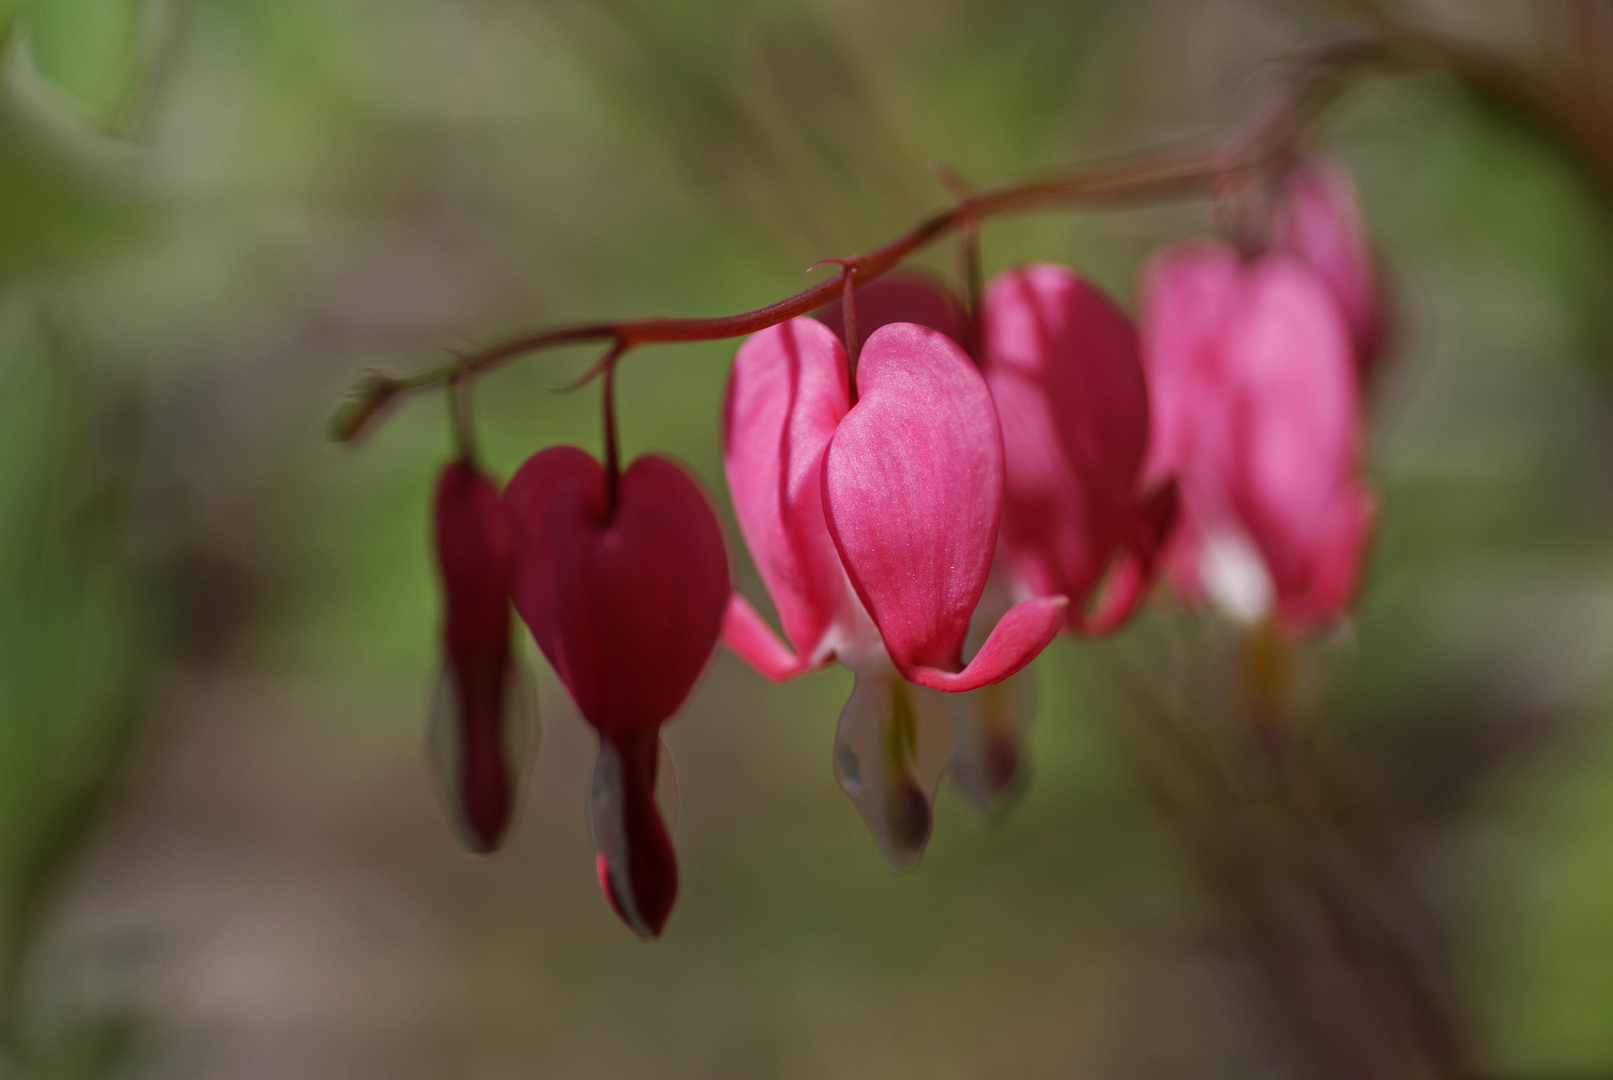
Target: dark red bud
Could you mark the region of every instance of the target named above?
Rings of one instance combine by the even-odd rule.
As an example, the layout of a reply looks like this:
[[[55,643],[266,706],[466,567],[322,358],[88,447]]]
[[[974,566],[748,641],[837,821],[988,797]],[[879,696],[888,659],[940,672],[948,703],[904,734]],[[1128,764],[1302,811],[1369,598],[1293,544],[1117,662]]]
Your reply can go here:
[[[444,468],[438,484],[435,511],[435,547],[445,598],[444,642],[447,682],[442,700],[448,732],[436,742],[448,744],[448,761],[443,762],[444,782],[460,818],[467,845],[478,851],[492,851],[501,844],[509,825],[515,801],[516,765],[512,750],[517,732],[510,730],[524,704],[512,652],[508,593],[513,553],[511,530],[495,483],[467,461],[457,461]]]

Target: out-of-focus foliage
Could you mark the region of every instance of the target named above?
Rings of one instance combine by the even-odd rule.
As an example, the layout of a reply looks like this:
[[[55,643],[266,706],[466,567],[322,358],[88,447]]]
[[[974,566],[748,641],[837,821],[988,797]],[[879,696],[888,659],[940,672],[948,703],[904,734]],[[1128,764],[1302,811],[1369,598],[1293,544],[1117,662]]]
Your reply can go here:
[[[22,304],[14,303],[3,319],[6,359],[0,370],[0,686],[5,687],[4,722],[0,724],[0,1000],[6,1012],[6,1051],[16,1064],[47,1073],[80,1060],[117,1031],[82,1027],[84,1019],[72,1017],[59,1045],[34,1046],[37,1033],[19,1030],[18,978],[26,947],[60,886],[64,861],[79,851],[85,829],[104,805],[119,762],[149,699],[155,661],[161,659],[170,615],[130,548],[130,515],[140,430],[118,377],[86,364],[81,353]]]

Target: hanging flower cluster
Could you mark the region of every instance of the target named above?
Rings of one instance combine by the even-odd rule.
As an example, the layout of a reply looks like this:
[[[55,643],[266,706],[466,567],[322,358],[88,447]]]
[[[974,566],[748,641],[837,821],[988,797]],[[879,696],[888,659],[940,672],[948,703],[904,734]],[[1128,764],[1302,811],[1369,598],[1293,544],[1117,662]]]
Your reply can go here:
[[[561,446],[538,452],[517,471],[500,499],[490,480],[462,462],[448,467],[438,512],[439,552],[448,610],[446,638],[455,685],[462,772],[454,795],[473,848],[496,849],[509,820],[514,778],[500,748],[507,736],[498,688],[507,684],[513,664],[507,635],[511,602],[600,741],[592,788],[592,819],[601,887],[618,916],[643,937],[659,936],[677,895],[678,874],[670,836],[655,800],[661,727],[684,702],[711,655],[730,588],[727,555],[715,515],[700,488],[680,467],[665,458],[645,455],[617,476],[579,448]]]
[[[466,459],[445,469],[437,497],[437,547],[447,604],[445,632],[453,754],[445,779],[470,844],[495,849],[509,827],[519,774],[510,732],[524,706],[508,629],[511,603],[599,739],[592,810],[600,883],[614,910],[643,937],[659,935],[676,897],[678,873],[668,829],[655,803],[660,728],[686,700],[719,639],[765,677],[781,681],[839,662],[855,677],[834,735],[833,770],[895,870],[917,865],[930,835],[935,788],[950,767],[967,799],[986,812],[1000,810],[1020,787],[1030,688],[1021,670],[1056,637],[1107,634],[1135,612],[1162,567],[1185,600],[1210,599],[1238,618],[1304,634],[1341,617],[1355,587],[1374,504],[1361,478],[1362,387],[1381,354],[1382,328],[1372,270],[1349,177],[1332,165],[1304,164],[1290,172],[1251,251],[1208,241],[1163,250],[1144,268],[1140,330],[1097,288],[1066,267],[1039,263],[1002,272],[969,304],[932,278],[903,272],[872,282],[817,313],[767,325],[739,346],[721,414],[725,473],[740,532],[778,617],[779,632],[732,586],[721,529],[701,488],[671,460],[647,455],[618,473],[606,370],[607,462],[571,446],[543,449],[518,469],[503,494]]]

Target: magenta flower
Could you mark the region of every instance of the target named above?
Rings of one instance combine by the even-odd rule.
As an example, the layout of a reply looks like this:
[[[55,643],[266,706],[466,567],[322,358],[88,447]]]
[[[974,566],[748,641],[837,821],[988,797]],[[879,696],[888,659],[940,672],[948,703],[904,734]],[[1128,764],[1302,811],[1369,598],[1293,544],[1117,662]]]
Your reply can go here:
[[[890,323],[870,334],[859,358],[856,405],[850,399],[845,350],[832,331],[813,319],[796,319],[759,332],[740,347],[730,379],[724,413],[725,467],[739,524],[782,623],[786,645],[738,593],[730,601],[722,633],[731,648],[769,678],[785,679],[838,659],[856,672],[856,683],[836,731],[835,764],[841,783],[859,807],[893,868],[913,866],[928,839],[932,791],[948,761],[945,709],[930,689],[957,693],[996,683],[1024,666],[1059,630],[1066,599],[1040,597],[1011,607],[965,664],[964,641],[991,567],[1002,503],[1002,435],[986,383],[961,349],[945,335],[912,323]]]
[[[982,304],[985,377],[1002,420],[1006,468],[1005,498],[1000,546],[1019,596],[1065,595],[1073,601],[1066,614],[1067,628],[1082,634],[1113,630],[1133,612],[1152,581],[1154,558],[1175,513],[1176,490],[1167,477],[1145,495],[1140,482],[1149,429],[1149,399],[1133,325],[1105,296],[1066,267],[1037,264],[1002,272],[989,285]]]
[[[1292,256],[1308,266],[1330,290],[1349,326],[1357,369],[1363,384],[1369,379],[1381,356],[1385,334],[1376,274],[1354,182],[1346,169],[1329,161],[1311,160],[1296,167],[1288,178],[1272,222],[1273,249]]]
[[[503,500],[515,529],[516,557],[511,594],[518,612],[601,742],[594,774],[592,804],[598,870],[603,890],[621,919],[643,937],[659,936],[677,895],[678,873],[671,841],[655,801],[660,728],[684,702],[714,648],[730,589],[727,557],[717,521],[702,491],[676,464],[656,456],[639,457],[621,476],[613,497],[604,468],[576,447],[553,447],[531,457],[512,478]]]
[[[1354,591],[1373,512],[1373,499],[1358,477],[1362,420],[1349,323],[1329,289],[1310,268],[1288,255],[1272,254],[1247,262],[1226,246],[1208,243],[1170,249],[1152,258],[1142,285],[1144,356],[1150,383],[1153,425],[1146,475],[1179,477],[1185,510],[1170,553],[1172,579],[1188,598],[1208,597],[1242,621],[1273,619],[1290,634],[1312,629],[1342,616]]]
[[[1005,472],[1004,501],[994,566],[964,645],[967,658],[1016,599],[1067,596],[1066,630],[1092,635],[1112,630],[1132,613],[1152,583],[1157,552],[1175,514],[1175,486],[1167,483],[1143,496],[1139,483],[1148,429],[1148,401],[1132,323],[1095,289],[1066,268],[1042,263],[1003,272],[992,281],[982,300],[982,334],[970,327],[962,305],[937,281],[911,274],[882,279],[858,291],[858,330],[896,320],[917,322],[962,341],[981,341],[980,363],[1003,431]],[[969,801],[988,813],[1001,810],[1020,786],[1023,730],[1031,712],[1033,680],[1023,671],[1000,682],[945,699],[952,721],[955,776]],[[837,304],[819,315],[833,330],[842,324]]]
[[[432,757],[466,845],[484,853],[498,848],[507,832],[515,804],[525,741],[529,741],[527,695],[510,636],[509,585],[513,554],[511,531],[495,483],[466,459],[447,464],[440,476],[435,499],[435,550],[445,598],[443,640],[446,663],[431,721]]]

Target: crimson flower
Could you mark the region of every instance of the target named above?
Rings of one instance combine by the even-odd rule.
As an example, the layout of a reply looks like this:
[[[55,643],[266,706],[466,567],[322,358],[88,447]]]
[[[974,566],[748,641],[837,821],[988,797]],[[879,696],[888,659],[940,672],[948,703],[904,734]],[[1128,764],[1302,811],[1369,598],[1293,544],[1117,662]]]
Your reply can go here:
[[[511,530],[495,482],[467,460],[456,460],[442,469],[435,497],[435,550],[445,598],[444,643],[446,666],[429,732],[443,785],[467,845],[482,852],[497,850],[506,834],[515,805],[527,716],[527,697],[510,638],[509,587],[513,555]]]
[[[670,836],[654,800],[660,728],[684,702],[715,646],[730,588],[726,552],[716,518],[698,486],[678,465],[655,455],[638,458],[612,486],[602,465],[579,448],[549,447],[527,460],[511,480],[503,499],[517,538],[511,594],[516,609],[601,742],[593,779],[592,808],[600,885],[620,918],[644,938],[660,935],[677,893],[678,873]]]
[[[1154,409],[1147,474],[1178,476],[1185,511],[1169,555],[1173,582],[1189,599],[1207,596],[1237,618],[1253,622],[1270,617],[1289,634],[1313,629],[1341,616],[1353,594],[1373,512],[1373,499],[1358,477],[1363,422],[1349,320],[1327,285],[1310,266],[1280,251],[1246,261],[1227,246],[1208,242],[1169,249],[1153,257],[1142,277],[1143,348]]]
[[[725,467],[739,525],[781,619],[786,645],[737,592],[724,618],[723,637],[733,650],[770,678],[788,678],[838,659],[856,673],[856,682],[836,732],[835,765],[840,782],[859,807],[892,867],[914,866],[930,833],[930,796],[948,761],[945,708],[932,690],[963,692],[1000,681],[1032,659],[1058,631],[1067,601],[1062,596],[1031,599],[1008,609],[966,664],[965,637],[991,567],[1002,502],[1002,435],[986,384],[961,348],[942,333],[911,323],[889,323],[870,334],[859,356],[856,405],[850,399],[845,349],[832,331],[813,319],[795,319],[755,334],[740,347],[730,378],[724,412]]]

